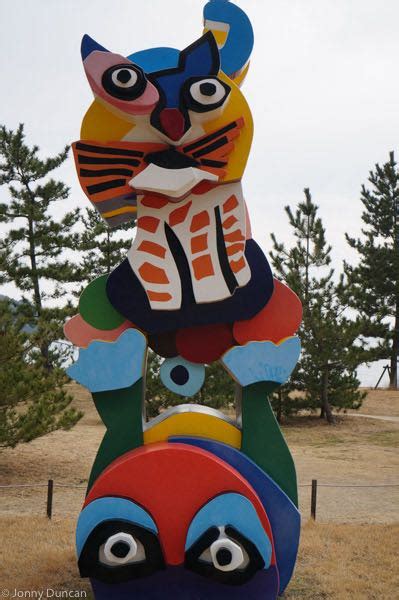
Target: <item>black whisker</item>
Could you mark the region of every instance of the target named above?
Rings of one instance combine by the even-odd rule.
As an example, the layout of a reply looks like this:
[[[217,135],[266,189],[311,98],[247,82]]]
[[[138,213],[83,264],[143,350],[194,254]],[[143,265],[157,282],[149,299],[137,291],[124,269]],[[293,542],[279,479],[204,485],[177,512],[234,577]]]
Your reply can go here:
[[[121,165],[140,166],[140,161],[133,159],[127,159],[122,157],[120,158],[108,158],[92,157],[84,155],[78,155],[78,163],[87,165],[94,164],[115,165],[113,164]]]
[[[216,141],[212,144],[210,144],[204,148],[193,153],[193,157],[195,158],[199,158],[227,144],[228,142],[228,138],[226,137],[220,138],[222,139]]]
[[[86,144],[81,142],[77,142],[75,147],[79,150],[95,153],[103,154],[118,155],[136,157],[144,157],[144,152],[139,151],[135,150],[121,149],[109,147],[103,147]]]
[[[107,182],[102,183],[89,186],[87,186],[87,190],[90,195],[96,194],[107,190],[115,188],[125,186],[127,182],[123,179],[117,179],[119,180],[114,180]]]
[[[233,122],[217,131],[187,146],[183,147],[183,152],[186,153],[196,149],[210,142],[233,129],[237,126],[237,122]]]
[[[94,170],[80,169],[80,177],[98,177],[114,175],[122,175],[131,176],[133,173],[133,171],[128,169],[120,169],[114,168],[116,169],[106,169]]]
[[[201,165],[212,167],[219,168],[223,167],[227,165],[227,162],[218,161],[214,160],[206,159],[201,159],[200,161]]]

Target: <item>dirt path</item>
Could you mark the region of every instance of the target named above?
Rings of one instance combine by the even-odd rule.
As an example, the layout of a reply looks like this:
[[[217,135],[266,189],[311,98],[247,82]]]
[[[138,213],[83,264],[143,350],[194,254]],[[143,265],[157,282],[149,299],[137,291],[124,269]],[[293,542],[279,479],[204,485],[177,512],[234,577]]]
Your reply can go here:
[[[368,418],[386,421],[394,422],[399,423],[399,417],[391,416],[386,416],[376,415],[357,413],[351,413],[352,418],[353,417],[359,417]]]

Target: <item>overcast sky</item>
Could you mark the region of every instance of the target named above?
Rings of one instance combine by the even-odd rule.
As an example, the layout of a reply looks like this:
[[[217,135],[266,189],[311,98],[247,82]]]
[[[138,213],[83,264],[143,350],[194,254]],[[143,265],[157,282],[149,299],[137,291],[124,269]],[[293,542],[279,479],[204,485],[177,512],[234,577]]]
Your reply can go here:
[[[375,162],[386,161],[389,150],[397,150],[399,127],[399,34],[399,1],[393,0],[239,0],[238,4],[247,11],[254,25],[256,42],[249,75],[243,90],[252,108],[255,121],[255,140],[243,182],[257,240],[266,250],[270,249],[269,233],[274,230],[279,238],[291,239],[283,207],[301,201],[303,187],[310,187],[326,226],[338,260],[346,255],[344,231],[359,232],[360,226],[359,189]],[[86,32],[110,49],[125,55],[148,47],[166,45],[182,48],[200,36],[202,28],[203,0],[21,0],[0,0],[0,42],[1,70],[0,121],[11,128],[24,121],[29,141],[37,143],[45,154],[58,152],[64,144],[78,139],[81,119],[92,98],[82,67],[79,50],[81,37]],[[72,160],[59,173],[73,189],[69,204],[87,206],[88,202],[78,186]]]
[[[334,263],[338,267],[343,257],[355,258],[347,249],[343,233],[357,234],[360,230],[360,189],[374,163],[387,161],[389,151],[398,150],[399,118],[399,1],[394,0],[238,0],[238,4],[249,14],[255,29],[255,43],[250,72],[243,90],[252,108],[255,122],[254,144],[244,179],[244,187],[253,223],[254,236],[267,252],[270,248],[270,232],[274,231],[279,239],[292,241],[283,208],[287,203],[294,205],[303,198],[303,187],[310,187],[326,226],[328,239],[334,246]],[[0,122],[12,129],[24,121],[29,142],[38,144],[45,155],[57,153],[65,144],[78,139],[81,120],[92,99],[80,60],[80,40],[86,32],[109,49],[125,55],[153,46],[185,47],[201,35],[203,0],[0,0],[0,69],[1,73]],[[72,159],[58,173],[72,188],[70,206],[89,205],[77,182]],[[3,201],[7,194],[3,187],[0,197]]]

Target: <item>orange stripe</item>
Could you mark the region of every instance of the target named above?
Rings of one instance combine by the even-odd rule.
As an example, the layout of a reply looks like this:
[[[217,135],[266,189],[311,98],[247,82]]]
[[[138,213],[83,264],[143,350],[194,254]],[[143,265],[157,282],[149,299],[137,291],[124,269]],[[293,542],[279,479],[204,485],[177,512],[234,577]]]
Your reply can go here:
[[[201,211],[203,212],[197,214],[193,217],[191,225],[190,230],[193,233],[199,230],[204,228],[210,224],[210,220],[209,215],[207,211]]]
[[[114,188],[93,194],[89,194],[87,188],[88,182],[86,177],[84,184],[82,179],[80,177],[80,182],[87,196],[94,205],[102,201],[108,200],[127,194],[132,194],[132,189],[128,184]],[[90,184],[94,183],[93,179]]]
[[[162,293],[149,290],[146,291],[147,295],[150,301],[162,302],[166,302],[172,299],[172,298],[171,294],[167,293]]]
[[[241,243],[237,243],[232,245],[227,248],[227,255],[230,256],[231,256],[237,253],[237,252],[241,252],[244,250],[245,246],[245,245]]]
[[[192,238],[191,243],[191,251],[193,254],[201,252],[208,249],[208,234],[204,234]]]
[[[187,216],[189,210],[192,204],[192,200],[185,205],[171,212],[169,216],[169,225],[172,226],[182,223],[183,223]]]
[[[228,229],[232,227],[238,220],[237,218],[232,215],[233,216],[228,217],[222,224],[224,229]]]
[[[233,210],[238,206],[238,202],[236,197],[237,196],[233,195],[223,204],[223,212],[226,213],[227,213]]]
[[[141,200],[141,204],[146,207],[159,209],[164,207],[165,206],[169,203],[169,201],[165,199],[158,196],[147,195]]]
[[[165,258],[166,254],[166,248],[154,242],[148,241],[147,242],[146,240],[142,242],[138,248],[138,251],[146,252],[153,255],[157,256],[161,258]]]
[[[214,271],[212,263],[211,255],[207,255],[194,259],[192,263],[195,277],[198,280],[214,275]]]
[[[206,155],[204,155],[204,158],[215,160],[222,160],[226,158],[234,149],[234,143],[229,143],[215,150],[210,152]]]
[[[161,284],[168,284],[169,280],[164,269],[158,267],[150,263],[146,262],[139,268],[139,272],[142,278],[147,282]]]
[[[145,217],[140,217],[137,222],[137,227],[149,232],[154,233],[157,231],[160,221],[159,219],[154,217],[148,216],[143,216]]]
[[[233,272],[236,273],[237,273],[243,269],[246,265],[246,263],[243,257],[242,256],[239,260],[230,262],[230,266]]]
[[[245,237],[242,235],[241,230],[237,230],[233,232],[224,236],[225,241],[228,242],[236,242],[245,241]]]

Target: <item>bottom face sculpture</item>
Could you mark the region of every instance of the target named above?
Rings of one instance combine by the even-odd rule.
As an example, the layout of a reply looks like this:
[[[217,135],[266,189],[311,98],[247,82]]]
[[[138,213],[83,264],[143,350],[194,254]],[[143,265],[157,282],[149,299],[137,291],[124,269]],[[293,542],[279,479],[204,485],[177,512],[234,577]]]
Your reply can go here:
[[[211,452],[190,444],[188,439],[187,443],[161,442],[127,453],[109,466],[97,480],[89,493],[78,523],[77,540],[80,573],[84,577],[90,577],[96,599],[138,599],[191,598],[220,600],[224,598],[275,599],[279,590],[279,577],[273,533],[267,510],[252,486],[234,467]]]

